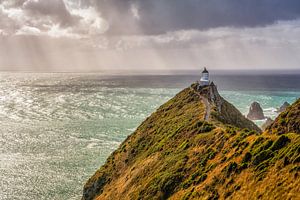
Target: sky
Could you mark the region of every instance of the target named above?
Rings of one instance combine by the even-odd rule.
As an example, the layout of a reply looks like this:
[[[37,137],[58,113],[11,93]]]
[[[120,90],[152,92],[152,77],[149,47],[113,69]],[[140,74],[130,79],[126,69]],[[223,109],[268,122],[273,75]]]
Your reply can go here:
[[[47,71],[64,72],[122,70],[144,71],[149,70],[192,70],[199,69],[205,66],[210,69],[269,70],[300,70],[300,0],[173,0],[0,0],[0,71]]]

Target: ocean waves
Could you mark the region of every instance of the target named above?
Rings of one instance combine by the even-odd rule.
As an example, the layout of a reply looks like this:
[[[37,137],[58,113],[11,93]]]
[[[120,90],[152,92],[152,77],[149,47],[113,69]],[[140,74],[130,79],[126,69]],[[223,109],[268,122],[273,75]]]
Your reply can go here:
[[[82,186],[86,180],[106,159],[111,152],[118,147],[123,140],[137,127],[140,122],[160,105],[174,95],[179,89],[149,88],[137,88],[115,87],[115,83],[80,77],[69,74],[58,75],[48,74],[17,74],[8,74],[1,76],[0,95],[0,171],[1,178],[0,183],[0,199],[79,199],[82,191]]]
[[[101,75],[79,74],[7,74],[0,74],[0,170],[0,199],[79,199],[81,194],[83,184],[105,161],[111,152],[116,149],[129,134],[133,132],[141,122],[163,103],[168,100],[184,87],[189,85],[174,83],[183,79],[175,77],[168,79],[164,76],[152,77],[134,77],[130,80],[126,77],[106,77]],[[292,102],[300,96],[300,92],[278,91],[265,92],[257,91],[221,91],[221,94],[238,108],[243,114],[247,113],[249,106],[252,101],[260,102],[267,116],[276,117],[275,109],[285,101]],[[193,82],[194,78],[190,76],[189,83]]]

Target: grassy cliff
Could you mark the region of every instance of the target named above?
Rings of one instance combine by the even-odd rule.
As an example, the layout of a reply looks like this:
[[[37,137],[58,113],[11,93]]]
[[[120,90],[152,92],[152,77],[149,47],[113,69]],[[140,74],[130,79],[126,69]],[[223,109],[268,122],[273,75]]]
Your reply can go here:
[[[197,91],[195,85],[184,90],[162,106],[142,123],[133,134],[128,137],[112,155],[108,158],[106,163],[89,179],[84,187],[83,199],[172,199],[266,199],[299,199],[300,189],[300,181],[299,177],[300,169],[300,135],[292,131],[288,131],[278,134],[271,134],[270,132],[260,133],[260,129],[242,115],[236,108],[219,96],[215,87],[208,87]],[[284,117],[289,116],[289,112],[294,112],[294,104]],[[206,107],[209,102],[209,109]]]
[[[266,131],[272,134],[283,134],[288,132],[292,132],[300,134],[300,99],[290,106],[276,118],[275,122],[273,123],[268,127],[267,127]]]

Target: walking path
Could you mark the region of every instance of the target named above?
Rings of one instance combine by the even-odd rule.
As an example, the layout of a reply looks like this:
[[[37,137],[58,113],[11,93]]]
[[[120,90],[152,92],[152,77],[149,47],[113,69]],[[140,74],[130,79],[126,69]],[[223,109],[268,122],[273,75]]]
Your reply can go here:
[[[211,106],[208,100],[208,99],[203,96],[197,91],[191,87],[189,88],[194,91],[199,97],[201,99],[205,106],[205,114],[204,119],[205,121],[209,121],[211,112]]]

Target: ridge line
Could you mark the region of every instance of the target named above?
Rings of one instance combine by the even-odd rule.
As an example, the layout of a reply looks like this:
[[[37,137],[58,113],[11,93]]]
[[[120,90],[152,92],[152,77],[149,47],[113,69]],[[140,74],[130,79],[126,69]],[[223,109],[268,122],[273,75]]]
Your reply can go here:
[[[205,110],[204,121],[209,121],[210,118],[211,108],[210,104],[207,98],[206,98],[193,88],[190,86],[190,89],[194,91],[194,93],[196,93],[202,101],[203,102],[205,106]]]

